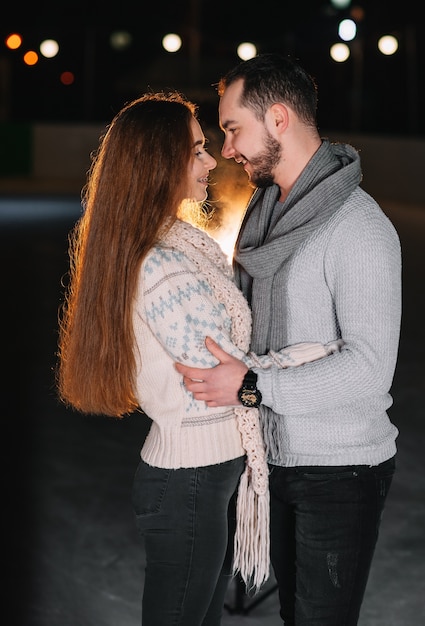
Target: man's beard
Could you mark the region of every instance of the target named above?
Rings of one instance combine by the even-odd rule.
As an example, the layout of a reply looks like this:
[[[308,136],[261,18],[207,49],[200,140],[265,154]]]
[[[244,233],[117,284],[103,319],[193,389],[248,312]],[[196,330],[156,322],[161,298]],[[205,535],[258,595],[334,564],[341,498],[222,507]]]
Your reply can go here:
[[[278,164],[281,158],[282,148],[279,142],[273,138],[271,134],[267,131],[266,131],[264,144],[265,146],[263,151],[250,159],[249,161],[252,167],[252,172],[250,180],[253,185],[260,188],[270,187],[274,183],[274,177],[273,170]]]

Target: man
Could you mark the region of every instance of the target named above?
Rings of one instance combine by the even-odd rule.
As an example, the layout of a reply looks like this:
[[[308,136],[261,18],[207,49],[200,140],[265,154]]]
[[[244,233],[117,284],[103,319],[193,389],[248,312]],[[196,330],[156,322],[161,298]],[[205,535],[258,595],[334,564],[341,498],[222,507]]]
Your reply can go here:
[[[386,414],[393,401],[389,393],[396,365],[401,317],[401,258],[398,234],[376,202],[359,187],[362,176],[358,153],[350,145],[334,144],[320,137],[316,124],[317,90],[314,81],[297,63],[274,54],[265,54],[240,64],[219,81],[219,118],[225,137],[221,154],[242,164],[255,190],[247,208],[235,249],[235,276],[251,306],[253,315],[252,351],[260,355],[296,342],[345,340],[342,349],[326,359],[287,369],[247,367],[221,350],[217,344],[207,340],[208,347],[220,362],[215,368],[206,370],[177,365],[188,390],[211,406],[235,404],[257,405],[259,401],[270,470],[269,480],[271,507],[271,559],[279,590],[282,619],[286,626],[352,626],[357,624],[385,502],[395,468],[397,429]]]

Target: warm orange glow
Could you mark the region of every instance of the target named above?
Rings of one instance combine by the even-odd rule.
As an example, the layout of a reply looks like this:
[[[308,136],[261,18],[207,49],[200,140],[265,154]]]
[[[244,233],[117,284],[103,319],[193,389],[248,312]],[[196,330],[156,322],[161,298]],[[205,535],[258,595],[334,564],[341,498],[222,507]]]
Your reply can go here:
[[[221,194],[221,201],[222,209],[220,210],[217,222],[211,230],[210,234],[218,243],[228,258],[230,263],[232,261],[235,243],[239,230],[240,225],[246,208],[248,197],[247,190],[234,188],[232,193],[225,193]]]
[[[235,241],[236,237],[236,233],[226,231],[221,229],[217,232],[212,233],[213,238],[216,240],[227,257],[230,264],[232,262],[234,250]]]
[[[214,210],[209,233],[218,243],[230,261],[233,259],[234,246],[243,216],[253,189],[249,183],[247,175],[243,168],[232,159],[224,159],[217,157],[217,167],[211,174],[211,182],[208,201]],[[215,137],[209,132],[209,138],[211,142],[211,152],[218,155],[221,148],[221,137],[218,133]]]
[[[75,77],[73,73],[69,71],[65,71],[61,73],[60,80],[62,84],[66,85],[70,85],[74,83]]]
[[[6,38],[5,43],[8,48],[13,50],[17,49],[21,46],[22,42],[22,39],[20,35],[16,33],[13,33]]]
[[[35,65],[38,61],[38,54],[34,51],[30,51],[26,52],[23,58],[25,64],[30,65],[30,66]]]

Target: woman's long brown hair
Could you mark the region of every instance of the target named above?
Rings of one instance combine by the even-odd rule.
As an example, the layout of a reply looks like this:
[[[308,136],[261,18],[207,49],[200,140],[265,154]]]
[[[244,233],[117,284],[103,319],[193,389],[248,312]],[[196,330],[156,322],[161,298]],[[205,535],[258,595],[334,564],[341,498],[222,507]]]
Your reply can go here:
[[[188,188],[188,169],[192,153],[191,119],[197,114],[195,106],[178,93],[147,94],[125,106],[115,117],[100,142],[99,148],[94,156],[83,192],[83,214],[70,234],[69,247],[70,268],[68,285],[59,317],[57,384],[60,400],[71,407],[84,413],[121,417],[139,408],[134,390],[135,370],[134,338],[132,324],[132,313],[139,269],[142,261],[164,230],[173,223]]]

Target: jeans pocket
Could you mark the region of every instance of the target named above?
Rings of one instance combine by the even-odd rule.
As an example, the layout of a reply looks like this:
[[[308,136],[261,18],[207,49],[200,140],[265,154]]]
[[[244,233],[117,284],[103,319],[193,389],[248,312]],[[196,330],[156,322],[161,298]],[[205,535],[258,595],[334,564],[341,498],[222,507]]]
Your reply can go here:
[[[137,517],[145,516],[159,513],[166,493],[170,475],[172,470],[149,466],[146,462],[141,461],[136,471],[133,482],[132,489],[132,503],[134,511]]]

